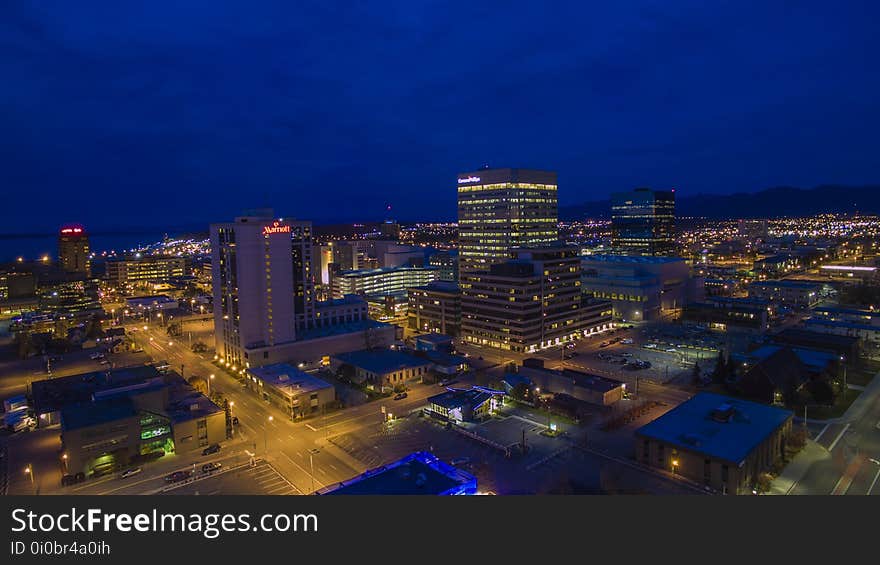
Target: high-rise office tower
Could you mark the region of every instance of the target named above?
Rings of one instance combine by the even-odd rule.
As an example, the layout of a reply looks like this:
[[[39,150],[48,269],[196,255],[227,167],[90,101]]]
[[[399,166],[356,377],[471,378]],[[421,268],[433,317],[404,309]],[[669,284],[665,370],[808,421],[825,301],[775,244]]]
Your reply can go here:
[[[82,226],[78,225],[68,225],[62,227],[59,232],[58,241],[58,248],[60,265],[62,270],[69,273],[83,273],[87,278],[90,274],[90,263],[89,254],[90,252],[88,235]]]
[[[212,255],[215,335],[219,359],[237,367],[244,367],[248,361],[245,349],[273,346],[295,340],[297,313],[295,302],[302,297],[295,294],[297,274],[293,240],[296,235],[294,223],[274,218],[272,209],[248,211],[230,223],[211,224],[210,231]]]
[[[647,188],[638,188],[632,191],[620,192],[612,195],[612,247],[616,253],[632,255],[668,256],[676,254],[674,238],[675,208],[675,198],[674,189],[666,191],[658,191]]]
[[[463,275],[475,271],[487,271],[492,264],[503,262],[510,258],[510,249],[514,247],[527,247],[554,243],[558,240],[557,177],[556,172],[510,168],[504,169],[485,169],[458,175],[459,272]],[[467,283],[462,275],[462,284]]]
[[[520,352],[528,352],[554,346],[580,337],[593,327],[610,321],[610,307],[606,319],[600,320],[583,308],[580,260],[577,248],[573,246],[558,245],[533,248],[518,248],[513,250],[514,258],[502,263],[493,264],[488,271],[472,276],[469,292],[461,292],[461,335],[467,343]]]

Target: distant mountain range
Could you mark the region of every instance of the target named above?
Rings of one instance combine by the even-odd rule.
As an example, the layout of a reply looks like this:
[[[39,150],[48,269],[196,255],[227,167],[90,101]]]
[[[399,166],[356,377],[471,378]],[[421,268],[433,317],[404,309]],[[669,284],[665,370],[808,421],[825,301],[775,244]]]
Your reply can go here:
[[[726,195],[700,194],[676,198],[676,216],[700,216],[715,219],[754,218],[773,218],[787,216],[806,216],[821,213],[847,213],[880,214],[880,185],[858,186],[824,185],[809,189],[790,187],[775,187],[751,193],[738,193]],[[610,218],[610,200],[604,200],[569,206],[559,206],[559,217],[563,220],[575,220],[587,218]]]

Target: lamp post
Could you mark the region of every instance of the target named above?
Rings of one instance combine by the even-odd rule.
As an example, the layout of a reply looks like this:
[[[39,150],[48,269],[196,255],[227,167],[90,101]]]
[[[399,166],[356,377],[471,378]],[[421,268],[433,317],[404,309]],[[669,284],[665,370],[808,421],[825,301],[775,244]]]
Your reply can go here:
[[[231,429],[231,434],[233,438],[234,436],[235,427],[233,411],[234,405],[234,401],[230,401],[229,404],[230,425]]]
[[[66,453],[62,454],[62,460],[64,467],[64,472],[65,474],[69,474],[68,467],[68,455],[69,454]]]
[[[310,470],[311,486],[311,490],[312,494],[315,490],[314,483],[314,473],[313,456],[313,452],[311,449],[309,452]]]
[[[273,416],[269,415],[267,421],[264,425],[264,450],[268,455],[268,423],[273,421]]]
[[[212,382],[215,378],[215,374],[210,374],[208,380],[207,378],[208,392],[208,393],[209,398],[212,394]]]
[[[35,495],[36,493],[36,486],[33,468],[31,463],[29,463],[24,470],[25,474],[29,475],[29,477],[31,481],[34,492]]]

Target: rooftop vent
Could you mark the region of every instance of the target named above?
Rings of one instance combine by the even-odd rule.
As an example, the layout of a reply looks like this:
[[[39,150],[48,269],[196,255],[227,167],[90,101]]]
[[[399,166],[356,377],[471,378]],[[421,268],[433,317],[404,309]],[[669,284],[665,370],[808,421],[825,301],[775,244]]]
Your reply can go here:
[[[716,408],[712,411],[712,417],[716,422],[725,423],[730,422],[735,413],[735,409],[731,404],[727,403],[723,403]]]
[[[286,382],[289,378],[290,377],[286,374],[282,374],[278,376],[278,381],[281,382]]]

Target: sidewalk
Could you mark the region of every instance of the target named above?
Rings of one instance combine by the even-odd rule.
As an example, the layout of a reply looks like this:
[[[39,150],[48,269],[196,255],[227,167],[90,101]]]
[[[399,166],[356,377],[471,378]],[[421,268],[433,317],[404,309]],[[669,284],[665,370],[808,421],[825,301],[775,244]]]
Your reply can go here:
[[[807,440],[805,446],[772,482],[769,491],[765,494],[772,495],[785,495],[789,493],[805,475],[812,465],[817,462],[831,457],[830,453],[822,446],[812,440]]]

